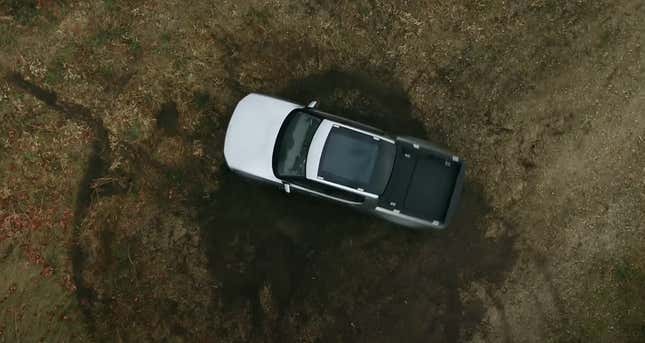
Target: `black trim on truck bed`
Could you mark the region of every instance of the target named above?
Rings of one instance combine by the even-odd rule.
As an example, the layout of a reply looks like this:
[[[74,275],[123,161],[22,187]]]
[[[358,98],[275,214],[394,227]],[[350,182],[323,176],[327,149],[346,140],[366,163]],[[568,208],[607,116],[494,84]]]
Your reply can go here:
[[[419,145],[397,140],[397,152],[392,175],[383,195],[379,199],[379,207],[424,220],[440,227],[447,223],[457,203],[463,180],[463,163],[444,153]]]

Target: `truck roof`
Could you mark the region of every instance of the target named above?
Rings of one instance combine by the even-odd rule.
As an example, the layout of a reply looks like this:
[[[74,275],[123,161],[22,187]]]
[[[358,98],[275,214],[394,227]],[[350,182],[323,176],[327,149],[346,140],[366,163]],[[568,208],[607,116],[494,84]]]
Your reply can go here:
[[[385,189],[393,166],[395,154],[395,145],[383,140],[377,140],[372,136],[343,127],[338,126],[331,129],[324,147],[319,166],[318,175],[326,180],[375,194],[381,194]]]
[[[362,192],[372,194],[375,198],[384,191],[390,176],[393,167],[395,155],[395,145],[393,140],[325,119],[320,125],[311,143],[307,165],[307,177],[314,180],[327,182]]]

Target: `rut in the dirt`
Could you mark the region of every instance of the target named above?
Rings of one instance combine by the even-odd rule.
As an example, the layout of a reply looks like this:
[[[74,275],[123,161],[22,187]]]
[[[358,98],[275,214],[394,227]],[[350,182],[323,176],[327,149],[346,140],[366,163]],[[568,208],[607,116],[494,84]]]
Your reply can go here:
[[[89,332],[94,332],[94,319],[91,309],[97,299],[93,289],[85,285],[83,278],[83,272],[85,257],[83,250],[79,243],[79,232],[81,224],[86,216],[91,204],[94,181],[102,177],[106,174],[109,163],[105,160],[105,156],[109,156],[108,132],[101,120],[92,116],[90,110],[80,105],[60,100],[56,93],[27,80],[17,73],[13,73],[5,77],[9,83],[38,99],[54,110],[60,112],[68,119],[90,127],[94,135],[89,156],[84,174],[79,183],[76,198],[76,206],[74,210],[72,247],[70,252],[77,297],[88,326]]]

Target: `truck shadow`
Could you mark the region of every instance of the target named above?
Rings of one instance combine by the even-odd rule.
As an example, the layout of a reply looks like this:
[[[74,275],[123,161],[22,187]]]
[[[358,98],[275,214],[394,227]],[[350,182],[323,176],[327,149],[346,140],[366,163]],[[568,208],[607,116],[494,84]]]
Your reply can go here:
[[[280,341],[302,337],[313,323],[323,323],[317,336],[324,341],[433,341],[461,341],[468,338],[483,318],[484,306],[476,300],[466,300],[460,295],[475,282],[498,283],[514,261],[512,230],[505,224],[498,237],[486,238],[484,229],[494,218],[480,191],[473,185],[467,185],[459,211],[453,224],[447,231],[419,232],[405,229],[324,201],[294,194],[286,195],[277,188],[255,184],[229,172],[224,166],[218,177],[220,187],[217,191],[200,199],[197,204],[202,238],[212,274],[222,293],[227,314],[233,320],[246,317],[243,312],[250,307],[252,327],[251,341]],[[394,133],[426,137],[423,126],[400,85],[379,71],[355,74],[331,71],[293,82],[277,95],[302,103],[317,99],[322,110],[366,123]],[[225,330],[219,334],[227,337],[230,333]]]

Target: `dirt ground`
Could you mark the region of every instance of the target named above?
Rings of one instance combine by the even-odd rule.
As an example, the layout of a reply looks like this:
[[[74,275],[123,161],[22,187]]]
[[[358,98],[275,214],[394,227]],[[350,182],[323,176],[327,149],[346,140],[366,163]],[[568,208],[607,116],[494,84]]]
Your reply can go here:
[[[645,338],[645,4],[643,0],[506,2],[502,1],[238,1],[0,0],[0,279],[0,341],[417,342],[644,342]],[[248,92],[261,92],[304,103],[317,98],[322,109],[377,126],[393,133],[415,135],[444,146],[468,161],[467,182],[459,212],[448,231],[414,232],[318,200],[292,195],[241,180],[226,169],[222,154],[225,129],[236,102]]]

